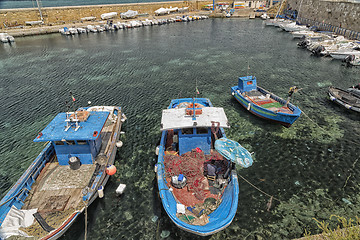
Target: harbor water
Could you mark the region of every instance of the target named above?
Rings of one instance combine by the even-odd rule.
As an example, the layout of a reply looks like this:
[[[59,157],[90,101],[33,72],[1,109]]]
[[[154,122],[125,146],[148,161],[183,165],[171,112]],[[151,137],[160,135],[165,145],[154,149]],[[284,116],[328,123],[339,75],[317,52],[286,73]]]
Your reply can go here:
[[[116,162],[117,173],[111,177],[104,190],[104,197],[95,201],[88,210],[87,239],[290,239],[303,237],[305,230],[314,234],[320,232],[314,219],[327,221],[334,227],[337,221],[329,219],[332,214],[349,218],[360,216],[359,172],[360,116],[336,105],[327,98],[327,88],[332,85],[345,89],[360,82],[360,68],[349,68],[330,58],[318,58],[311,56],[308,51],[298,48],[291,35],[272,27],[266,27],[261,20],[233,19],[207,19],[207,20],[148,27],[95,34],[83,34],[69,37],[57,34],[18,38],[15,44],[0,44],[0,100],[2,107],[0,118],[0,198],[4,195],[33,161],[44,146],[32,141],[58,112],[66,111],[66,101],[71,102],[70,90],[75,98],[75,107],[91,105],[121,105],[128,119],[123,126],[124,134],[119,138],[124,144],[118,151]],[[181,97],[195,97],[196,86],[200,93],[199,97],[209,98],[215,107],[223,107],[232,128],[225,130],[227,137],[236,141],[253,153],[254,165],[247,169],[238,169],[240,191],[238,209],[232,224],[224,230],[206,238],[198,237],[177,228],[163,210],[159,199],[154,170],[156,159],[155,151],[160,139],[161,110],[167,107],[171,99]],[[230,87],[235,86],[239,76],[256,75],[258,85],[286,99],[289,87],[296,85],[302,90],[293,95],[292,102],[304,112],[289,129],[263,120],[249,113],[231,96]],[[85,220],[83,215],[61,239],[65,240],[84,239]],[[121,182],[127,185],[122,197],[117,196],[115,190]]]

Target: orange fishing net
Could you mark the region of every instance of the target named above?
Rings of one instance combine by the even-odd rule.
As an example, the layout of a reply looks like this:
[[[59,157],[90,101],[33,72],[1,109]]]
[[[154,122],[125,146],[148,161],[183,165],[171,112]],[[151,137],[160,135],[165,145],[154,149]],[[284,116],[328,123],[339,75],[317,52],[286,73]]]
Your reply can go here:
[[[164,164],[166,172],[166,178],[170,178],[177,175],[182,174],[187,178],[187,190],[193,192],[197,200],[203,201],[206,197],[205,189],[209,186],[203,182],[207,179],[204,175],[204,163],[208,161],[215,160],[223,160],[223,158],[218,152],[214,151],[209,155],[205,155],[203,151],[198,148],[186,153],[181,156],[175,155],[164,155]]]

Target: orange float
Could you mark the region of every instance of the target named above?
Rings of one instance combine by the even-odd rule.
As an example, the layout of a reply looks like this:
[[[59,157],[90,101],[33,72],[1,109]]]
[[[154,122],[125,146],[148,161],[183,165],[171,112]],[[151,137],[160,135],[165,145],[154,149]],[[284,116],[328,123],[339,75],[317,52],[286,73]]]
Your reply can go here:
[[[202,113],[202,109],[200,109],[204,106],[198,103],[189,103],[191,104],[187,105],[186,110],[186,114],[189,115],[193,115],[194,111],[194,107],[195,109],[195,115],[201,115]]]
[[[116,167],[113,165],[108,165],[106,169],[106,174],[110,175],[110,176],[115,174],[116,172]]]

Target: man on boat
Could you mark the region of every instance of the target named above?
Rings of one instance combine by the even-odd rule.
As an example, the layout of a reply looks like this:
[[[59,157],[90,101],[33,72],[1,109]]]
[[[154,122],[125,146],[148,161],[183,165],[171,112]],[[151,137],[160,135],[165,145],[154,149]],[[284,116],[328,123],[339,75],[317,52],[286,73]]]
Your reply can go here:
[[[300,90],[300,89],[296,87],[298,86],[292,86],[294,87],[290,87],[288,94],[288,98],[285,105],[287,105],[290,101],[293,94],[294,93]]]
[[[359,89],[360,91],[360,83],[354,86],[352,86],[352,88]]]

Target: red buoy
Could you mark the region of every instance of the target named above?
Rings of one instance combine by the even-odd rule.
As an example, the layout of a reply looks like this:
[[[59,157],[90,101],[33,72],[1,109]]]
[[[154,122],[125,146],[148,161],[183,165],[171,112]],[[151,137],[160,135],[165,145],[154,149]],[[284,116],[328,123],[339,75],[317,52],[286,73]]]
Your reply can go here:
[[[115,174],[116,172],[116,167],[113,165],[108,165],[106,169],[106,174],[110,175],[110,176]]]

